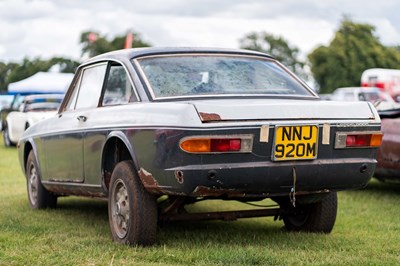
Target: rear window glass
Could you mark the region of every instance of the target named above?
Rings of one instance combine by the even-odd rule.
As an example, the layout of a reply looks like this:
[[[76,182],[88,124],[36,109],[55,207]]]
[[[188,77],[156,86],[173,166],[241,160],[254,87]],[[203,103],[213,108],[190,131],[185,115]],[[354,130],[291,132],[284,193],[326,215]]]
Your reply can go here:
[[[255,57],[206,55],[182,55],[178,56],[163,56],[143,58],[137,60],[144,74],[148,84],[155,98],[189,96],[222,95],[285,95],[314,96],[303,85],[278,64],[274,61]]]

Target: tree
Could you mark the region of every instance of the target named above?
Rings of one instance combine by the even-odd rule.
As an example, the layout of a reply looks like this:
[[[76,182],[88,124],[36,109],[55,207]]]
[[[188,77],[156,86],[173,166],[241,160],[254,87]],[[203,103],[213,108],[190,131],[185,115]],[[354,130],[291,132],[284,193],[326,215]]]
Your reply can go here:
[[[81,34],[80,42],[82,45],[82,55],[86,54],[90,57],[101,54],[107,52],[115,50],[123,49],[125,41],[126,35],[118,36],[114,37],[112,40],[108,40],[106,36],[100,34],[100,33],[93,31],[86,31]],[[139,33],[132,32],[134,37],[132,43],[132,48],[139,47],[149,47],[150,44],[142,40]]]
[[[320,87],[319,93],[329,93],[338,87],[355,86],[360,86],[360,80],[362,72],[369,68],[400,68],[400,52],[397,47],[385,47],[374,34],[375,30],[374,26],[367,24],[361,24],[352,22],[349,18],[345,17],[342,21],[339,29],[336,33],[334,38],[328,46],[320,46],[307,56],[311,64],[311,70],[315,79],[318,83]]]
[[[79,64],[79,62],[69,59],[59,57],[55,57],[48,60],[43,60],[39,58],[32,59],[24,58],[21,64],[15,63],[10,63],[6,64],[0,62],[0,91],[6,92],[9,83],[19,81],[31,76],[38,72],[42,71],[46,72],[55,65],[59,65],[58,70],[64,73],[73,73]]]
[[[60,57],[56,57],[49,60],[51,66],[58,65],[59,67],[59,72],[64,73],[74,73],[78,66],[79,66],[80,62],[70,59]]]
[[[13,70],[15,68],[19,65],[15,63],[7,63],[0,62],[0,92],[5,92],[7,91],[8,83],[8,77]]]
[[[41,58],[36,58],[32,60],[27,59],[29,58],[24,58],[22,64],[17,64],[12,70],[9,74],[6,79],[6,84],[13,82],[19,81],[33,75],[34,74],[40,71],[47,71],[52,65],[47,61],[39,59]]]
[[[290,45],[284,38],[277,36],[264,32],[253,32],[248,34],[240,40],[240,48],[263,52],[271,55],[290,69],[297,74],[303,76],[305,72],[304,71],[304,63],[298,59],[299,53],[299,49]]]

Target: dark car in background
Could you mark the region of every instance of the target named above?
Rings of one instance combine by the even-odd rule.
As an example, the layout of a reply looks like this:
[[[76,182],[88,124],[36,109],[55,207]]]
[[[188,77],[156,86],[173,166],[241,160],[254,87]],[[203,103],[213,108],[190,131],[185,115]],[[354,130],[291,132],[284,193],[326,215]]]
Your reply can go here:
[[[380,118],[372,104],[367,102],[354,103],[323,101],[303,82],[272,57],[255,51],[199,48],[144,48],[116,51],[95,57],[80,66],[56,116],[28,128],[18,143],[19,160],[26,175],[29,204],[34,209],[56,207],[58,196],[73,195],[108,198],[108,215],[113,240],[119,243],[149,245],[156,241],[157,222],[216,219],[229,220],[246,217],[269,216],[281,217],[287,230],[330,233],[335,223],[337,210],[337,191],[362,188],[369,182],[376,165],[376,151],[381,141]],[[197,213],[187,213],[186,204],[209,199],[237,200],[243,202],[264,200],[269,197],[278,204],[274,207],[253,210]]]
[[[381,181],[400,182],[400,103],[386,104],[378,103],[377,106],[378,113],[382,120],[382,130],[383,134],[382,145],[378,148],[377,158],[378,162],[376,170],[373,176]]]

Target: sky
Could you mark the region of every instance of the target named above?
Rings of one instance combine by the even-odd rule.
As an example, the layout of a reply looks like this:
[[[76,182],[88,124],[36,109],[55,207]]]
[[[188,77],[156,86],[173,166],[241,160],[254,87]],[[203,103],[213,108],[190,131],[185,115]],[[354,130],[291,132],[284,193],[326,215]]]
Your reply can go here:
[[[285,38],[293,46],[299,48],[303,58],[319,45],[328,45],[345,14],[358,23],[367,23],[376,26],[376,34],[385,45],[400,45],[400,0],[382,0],[378,1],[362,0],[237,0],[82,0],[0,0],[0,62],[20,61],[24,58],[39,58],[47,59],[58,56],[82,61],[79,39],[82,32],[92,30],[111,38],[124,34],[130,29],[140,33],[142,39],[154,46],[189,46],[239,48],[239,40],[249,33],[263,31]]]

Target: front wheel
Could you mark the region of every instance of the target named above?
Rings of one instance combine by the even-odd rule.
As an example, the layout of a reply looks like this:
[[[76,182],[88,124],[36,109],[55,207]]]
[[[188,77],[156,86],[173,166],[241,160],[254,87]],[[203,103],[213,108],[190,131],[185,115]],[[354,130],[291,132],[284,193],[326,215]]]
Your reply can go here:
[[[27,188],[29,204],[32,209],[43,209],[48,207],[51,208],[55,208],[57,204],[57,196],[51,193],[44,188],[42,184],[37,165],[34,153],[30,150],[27,161],[26,166],[26,170]]]
[[[14,146],[16,145],[10,140],[9,131],[8,127],[6,125],[3,132],[3,138],[5,147],[9,147]]]
[[[337,212],[337,192],[331,192],[320,201],[316,203],[305,204],[294,207],[285,207],[287,213],[283,216],[283,220],[286,228],[291,231],[301,231],[323,233],[330,233],[332,230],[335,223]]]
[[[116,242],[124,244],[137,245],[151,245],[155,243],[158,218],[157,213],[157,208],[156,199],[146,191],[136,174],[132,161],[122,161],[116,165],[112,173],[108,204],[108,210],[109,222],[113,239]]]

